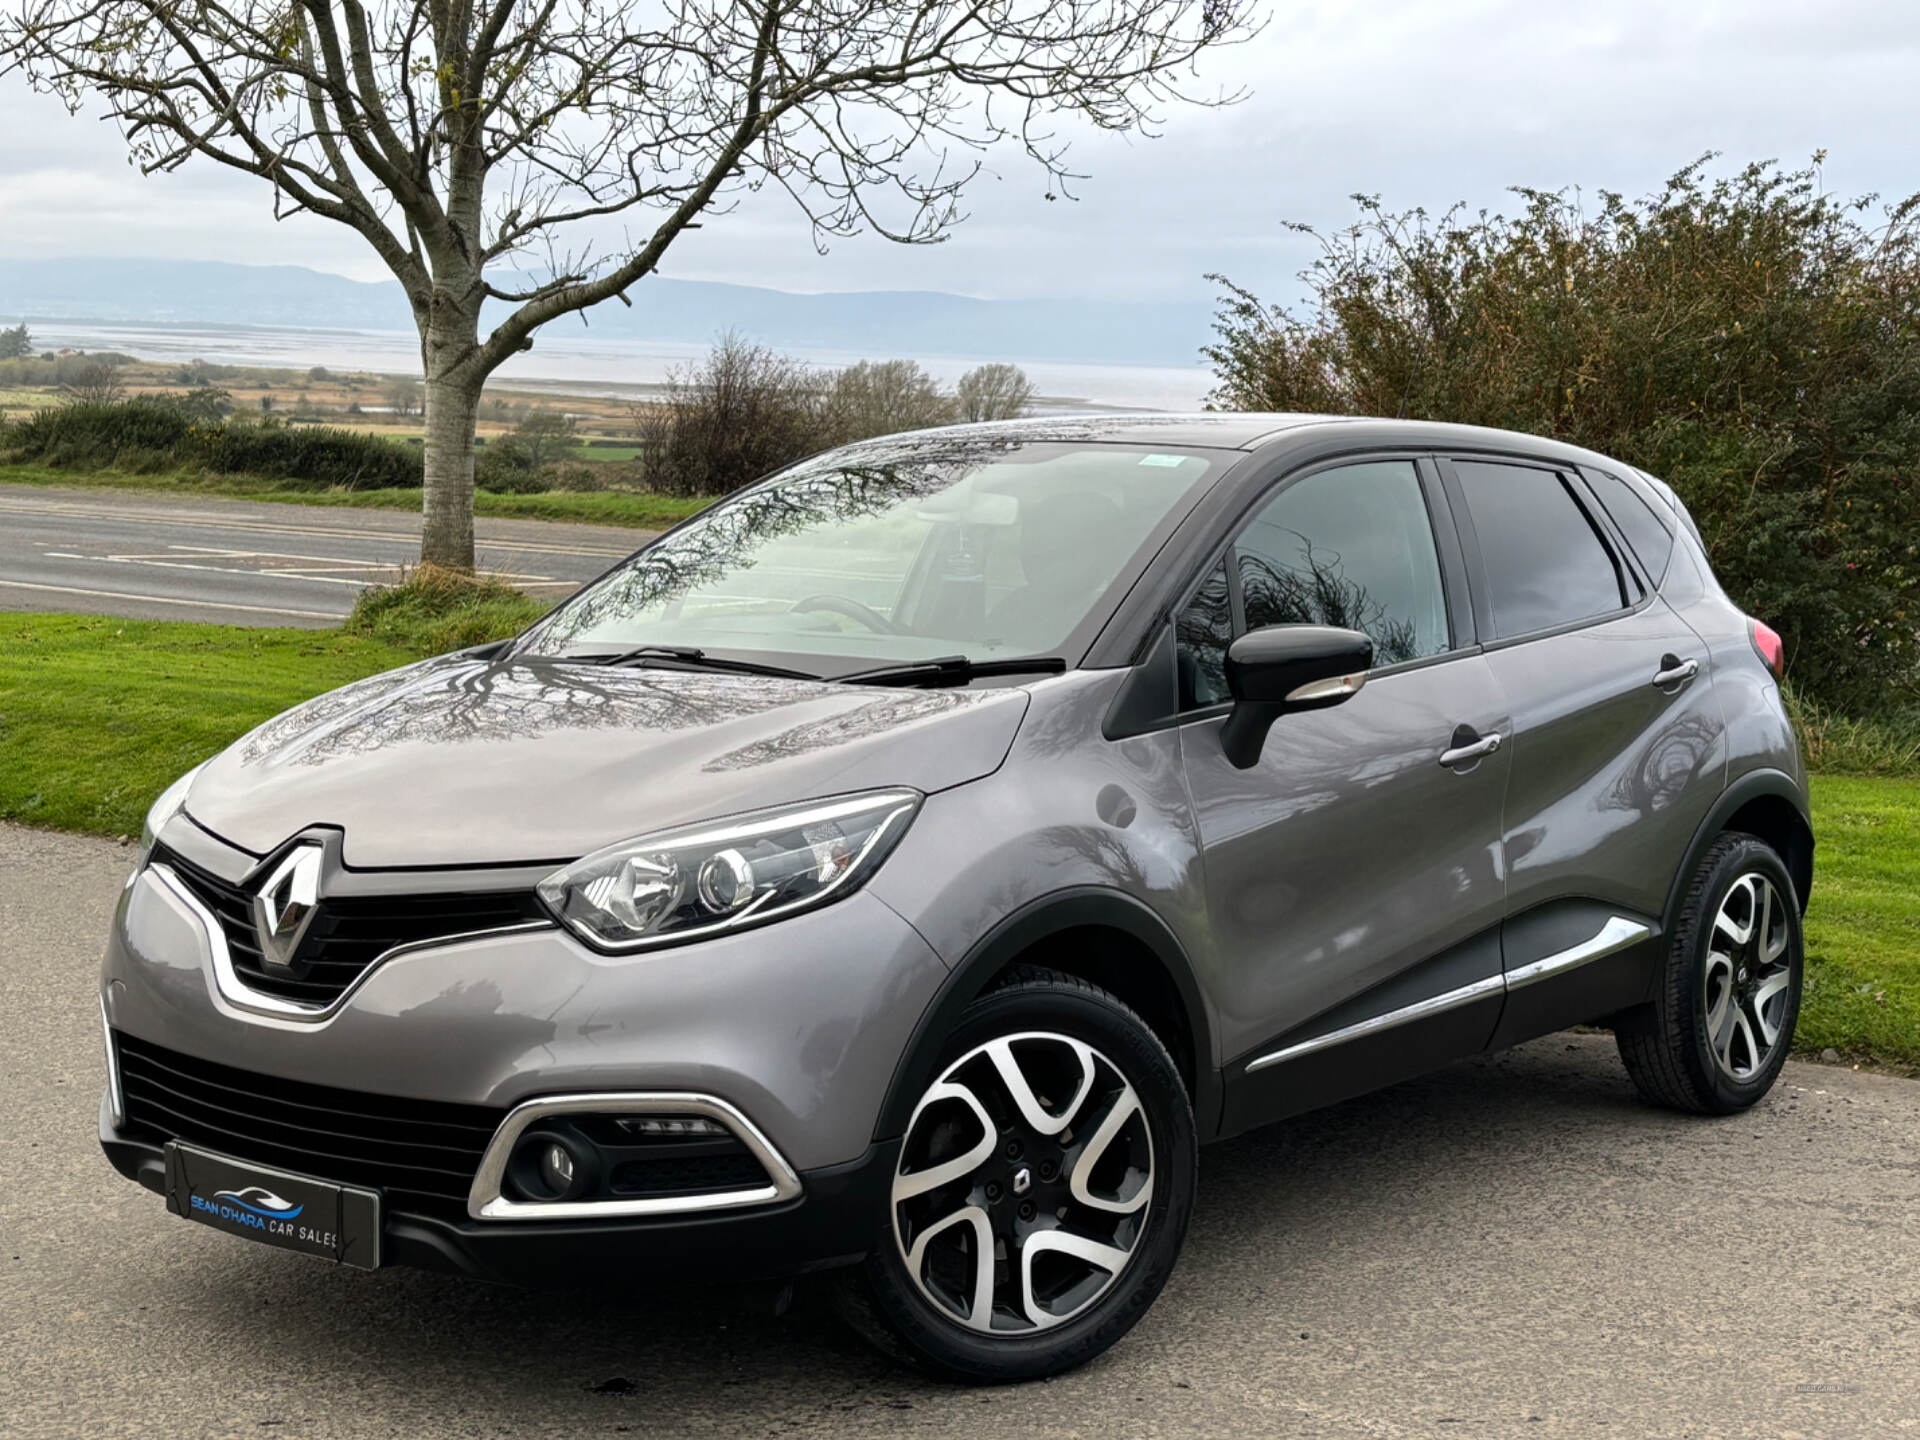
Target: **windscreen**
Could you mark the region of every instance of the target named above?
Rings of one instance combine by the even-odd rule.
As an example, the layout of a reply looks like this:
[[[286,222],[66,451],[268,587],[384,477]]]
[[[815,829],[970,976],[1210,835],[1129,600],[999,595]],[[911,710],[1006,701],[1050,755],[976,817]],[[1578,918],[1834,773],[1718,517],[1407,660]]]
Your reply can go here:
[[[1058,653],[1143,552],[1232,454],[1119,445],[988,442],[952,437],[837,452],[775,477],[700,515],[569,601],[532,631],[520,653],[553,656],[614,653],[641,646],[694,647],[713,655],[795,656],[795,667],[824,672],[961,654],[977,660]]]

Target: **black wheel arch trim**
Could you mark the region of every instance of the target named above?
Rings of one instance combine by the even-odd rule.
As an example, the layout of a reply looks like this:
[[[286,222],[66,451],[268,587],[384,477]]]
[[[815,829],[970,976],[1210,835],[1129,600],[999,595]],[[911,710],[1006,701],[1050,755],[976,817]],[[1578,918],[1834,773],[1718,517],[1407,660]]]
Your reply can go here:
[[[1089,926],[1117,930],[1140,942],[1153,955],[1179,995],[1192,1044],[1193,1093],[1190,1097],[1198,1139],[1204,1141],[1218,1134],[1222,1105],[1221,1077],[1215,1058],[1211,1023],[1185,950],[1164,920],[1145,903],[1125,893],[1097,886],[1080,886],[1035,898],[996,924],[954,966],[921,1017],[895,1069],[874,1130],[876,1143],[896,1139],[903,1133],[916,1103],[934,1077],[940,1051],[963,1013],[993,977],[1029,949],[1054,935]]]
[[[1797,818],[1807,849],[1805,882],[1794,871],[1794,856],[1782,855],[1798,893],[1795,898],[1803,915],[1809,899],[1815,841],[1805,790],[1783,771],[1768,767],[1748,771],[1732,780],[1696,830],[1684,858],[1673,879],[1662,918],[1662,933],[1673,935],[1694,874],[1707,850],[1727,828],[1734,815],[1757,799],[1774,798],[1788,803]]]

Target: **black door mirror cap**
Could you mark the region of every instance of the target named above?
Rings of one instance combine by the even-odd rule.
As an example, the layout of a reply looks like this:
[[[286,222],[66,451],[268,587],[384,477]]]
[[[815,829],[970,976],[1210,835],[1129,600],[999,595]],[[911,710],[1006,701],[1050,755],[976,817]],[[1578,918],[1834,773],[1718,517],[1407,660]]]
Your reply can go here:
[[[1269,728],[1280,716],[1344,703],[1363,686],[1375,652],[1371,638],[1362,632],[1330,626],[1294,624],[1262,627],[1242,634],[1229,645],[1224,672],[1235,704],[1221,736],[1227,758],[1237,768],[1249,768],[1258,761]]]

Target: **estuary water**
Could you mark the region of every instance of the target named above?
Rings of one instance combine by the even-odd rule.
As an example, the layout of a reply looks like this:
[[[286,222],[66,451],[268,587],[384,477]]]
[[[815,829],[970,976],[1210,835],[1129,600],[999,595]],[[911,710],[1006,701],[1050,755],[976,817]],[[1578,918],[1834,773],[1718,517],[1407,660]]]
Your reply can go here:
[[[184,362],[197,358],[212,363],[306,369],[314,366],[398,374],[419,374],[418,341],[408,332],[51,321],[31,324],[35,349],[113,350],[145,361]],[[598,338],[577,323],[558,322],[539,333],[533,349],[511,359],[497,372],[496,381],[563,394],[640,398],[666,381],[672,372],[697,362],[707,349],[700,343]],[[1035,408],[1047,414],[1094,410],[1198,410],[1213,380],[1205,368],[1030,362],[1006,356],[1023,367],[1044,401]],[[914,355],[937,380],[949,385],[979,360]],[[892,356],[797,350],[797,357],[825,368]]]

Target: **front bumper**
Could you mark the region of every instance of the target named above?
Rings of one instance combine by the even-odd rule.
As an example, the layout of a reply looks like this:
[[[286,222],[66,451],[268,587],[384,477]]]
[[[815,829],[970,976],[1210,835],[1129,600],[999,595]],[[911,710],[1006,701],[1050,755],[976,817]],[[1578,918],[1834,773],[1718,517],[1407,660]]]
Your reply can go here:
[[[801,1195],[784,1204],[718,1213],[595,1221],[491,1223],[389,1209],[383,1212],[381,1262],[449,1272],[494,1282],[532,1287],[616,1284],[642,1290],[657,1283],[728,1283],[785,1278],[857,1263],[871,1248],[895,1162],[897,1140],[874,1146],[852,1163],[801,1172]],[[161,1147],[121,1136],[103,1107],[100,1135],[103,1150],[117,1172],[164,1197],[165,1163]]]
[[[864,892],[768,928],[633,957],[601,956],[557,927],[473,937],[396,952],[376,963],[337,1009],[317,1020],[280,1018],[237,1007],[217,976],[209,918],[149,870],[135,875],[123,894],[103,964],[102,1004],[109,1030],[171,1053],[270,1080],[428,1105],[478,1107],[503,1115],[532,1100],[620,1092],[684,1092],[713,1098],[754,1128],[799,1180],[799,1194],[726,1211],[545,1219],[458,1204],[413,1209],[401,1195],[385,1204],[386,1259],[519,1282],[598,1272],[631,1261],[646,1275],[728,1277],[788,1274],[859,1258],[883,1205],[892,1150],[875,1139],[886,1091],[914,1029],[948,972],[917,932],[886,905]],[[101,1144],[121,1174],[164,1190],[163,1140],[180,1131],[119,1125],[103,1104]],[[271,1159],[203,1135],[194,1142],[260,1164]],[[318,1178],[352,1182],[351,1176],[281,1162]],[[242,872],[253,860],[236,851],[232,869]]]
[[[395,954],[376,964],[339,1009],[318,1022],[264,1016],[236,1007],[219,988],[206,922],[149,870],[134,878],[123,895],[102,968],[107,1022],[116,1030],[187,1055],[292,1081],[411,1099],[507,1109],[538,1096],[615,1091],[689,1091],[720,1098],[747,1116],[796,1170],[829,1168],[859,1159],[871,1145],[895,1067],[948,971],[919,934],[889,907],[865,891],[765,928],[636,956],[599,955],[557,927],[475,937]]]

